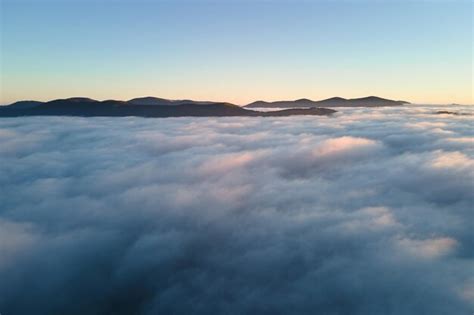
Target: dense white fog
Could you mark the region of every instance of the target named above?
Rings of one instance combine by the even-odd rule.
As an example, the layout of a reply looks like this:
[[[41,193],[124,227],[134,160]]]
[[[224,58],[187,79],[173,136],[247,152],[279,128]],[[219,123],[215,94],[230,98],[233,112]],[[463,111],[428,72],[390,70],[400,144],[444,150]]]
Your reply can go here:
[[[474,310],[474,137],[472,108],[459,106],[440,107],[407,106],[391,108],[341,109],[334,117],[232,118],[94,118],[46,117],[2,118],[0,124],[0,313],[7,315],[22,314],[357,314],[363,315],[396,314],[472,314]],[[454,111],[464,115],[434,114],[438,110]]]

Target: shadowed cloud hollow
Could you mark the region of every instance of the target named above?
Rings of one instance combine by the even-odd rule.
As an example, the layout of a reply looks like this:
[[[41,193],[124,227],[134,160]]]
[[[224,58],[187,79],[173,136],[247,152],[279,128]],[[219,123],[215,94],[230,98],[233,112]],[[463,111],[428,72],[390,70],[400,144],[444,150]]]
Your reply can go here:
[[[467,115],[436,115],[433,107],[412,106],[408,107],[343,109],[334,116],[190,118],[149,119],[136,117],[117,118],[43,117],[0,118],[0,313],[5,314],[355,314],[361,315],[396,314],[472,314],[474,307],[473,165],[474,161],[472,122]]]

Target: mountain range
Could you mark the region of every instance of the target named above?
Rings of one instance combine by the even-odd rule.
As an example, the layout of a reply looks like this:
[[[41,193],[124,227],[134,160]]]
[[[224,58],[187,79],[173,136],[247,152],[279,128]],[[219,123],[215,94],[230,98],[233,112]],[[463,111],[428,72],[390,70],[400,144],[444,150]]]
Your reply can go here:
[[[223,116],[241,116],[260,117],[281,116],[304,115],[329,115],[335,113],[335,110],[323,108],[298,108],[264,112],[247,109],[230,103],[208,102],[202,102],[187,100],[176,101],[149,97],[134,99],[127,101],[119,101],[113,100],[99,101],[83,97],[77,98],[60,99],[47,102],[29,101],[20,101],[7,106],[0,106],[0,117],[37,116],[78,116],[87,117],[102,116],[121,117],[128,116],[151,117],[178,117],[193,116],[200,117]]]
[[[271,102],[257,101],[242,107],[234,104],[222,102],[183,100],[171,100],[162,98],[150,97],[135,98],[128,101],[109,100],[101,101],[83,97],[78,97],[63,99],[59,99],[47,102],[33,101],[21,101],[5,106],[0,106],[0,117],[35,116],[54,116],[58,115],[69,116],[114,116],[118,117],[125,116],[156,117],[207,116],[258,116],[262,117],[275,116],[306,115],[330,115],[337,111],[324,107],[340,107],[344,106],[357,107],[392,106],[397,106],[409,103],[404,101],[395,101],[372,96],[358,99],[347,99],[336,97],[320,101],[314,101],[307,99],[300,99],[293,101],[281,101]],[[265,112],[252,110],[249,108],[284,108],[286,109]]]
[[[250,108],[293,108],[298,107],[302,108],[313,107],[369,107],[392,106],[398,106],[410,103],[409,102],[403,101],[398,101],[386,99],[374,96],[370,96],[368,97],[348,99],[339,97],[335,97],[319,101],[315,101],[305,98],[292,101],[276,101],[274,102],[258,101],[249,104],[243,107]]]

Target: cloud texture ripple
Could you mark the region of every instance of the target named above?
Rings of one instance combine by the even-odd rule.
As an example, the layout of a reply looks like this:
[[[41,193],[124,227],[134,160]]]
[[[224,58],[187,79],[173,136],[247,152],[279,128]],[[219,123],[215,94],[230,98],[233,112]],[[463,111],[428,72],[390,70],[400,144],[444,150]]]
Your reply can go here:
[[[38,117],[0,119],[0,312],[5,315],[18,314],[359,314],[472,314],[474,310],[474,254],[473,203],[474,157],[472,115],[434,115],[441,108],[409,106],[401,108],[343,109],[334,117],[236,118],[170,118],[166,119]],[[461,107],[462,112],[473,112],[467,107]]]

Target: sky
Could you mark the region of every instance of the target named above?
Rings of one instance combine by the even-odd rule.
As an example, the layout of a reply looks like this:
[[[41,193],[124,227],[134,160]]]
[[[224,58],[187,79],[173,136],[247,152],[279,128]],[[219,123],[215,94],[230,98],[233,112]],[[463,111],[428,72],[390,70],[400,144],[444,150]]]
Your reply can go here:
[[[305,98],[320,99],[336,96],[351,98],[372,95],[421,103],[453,103],[472,104],[473,44],[473,5],[470,1],[199,1],[65,0],[1,0],[0,105],[26,99],[43,100],[76,96],[85,96],[97,99],[126,99],[149,95],[167,98],[223,101],[244,104],[257,100],[273,100]]]
[[[317,314],[350,315],[466,315],[474,313],[474,188],[474,131],[472,127],[473,106],[403,106],[378,108],[346,108],[332,116],[180,118],[152,119],[136,117],[25,117],[0,120],[0,309],[2,314],[139,315],[171,314],[286,315]],[[433,114],[450,108],[466,115]]]

